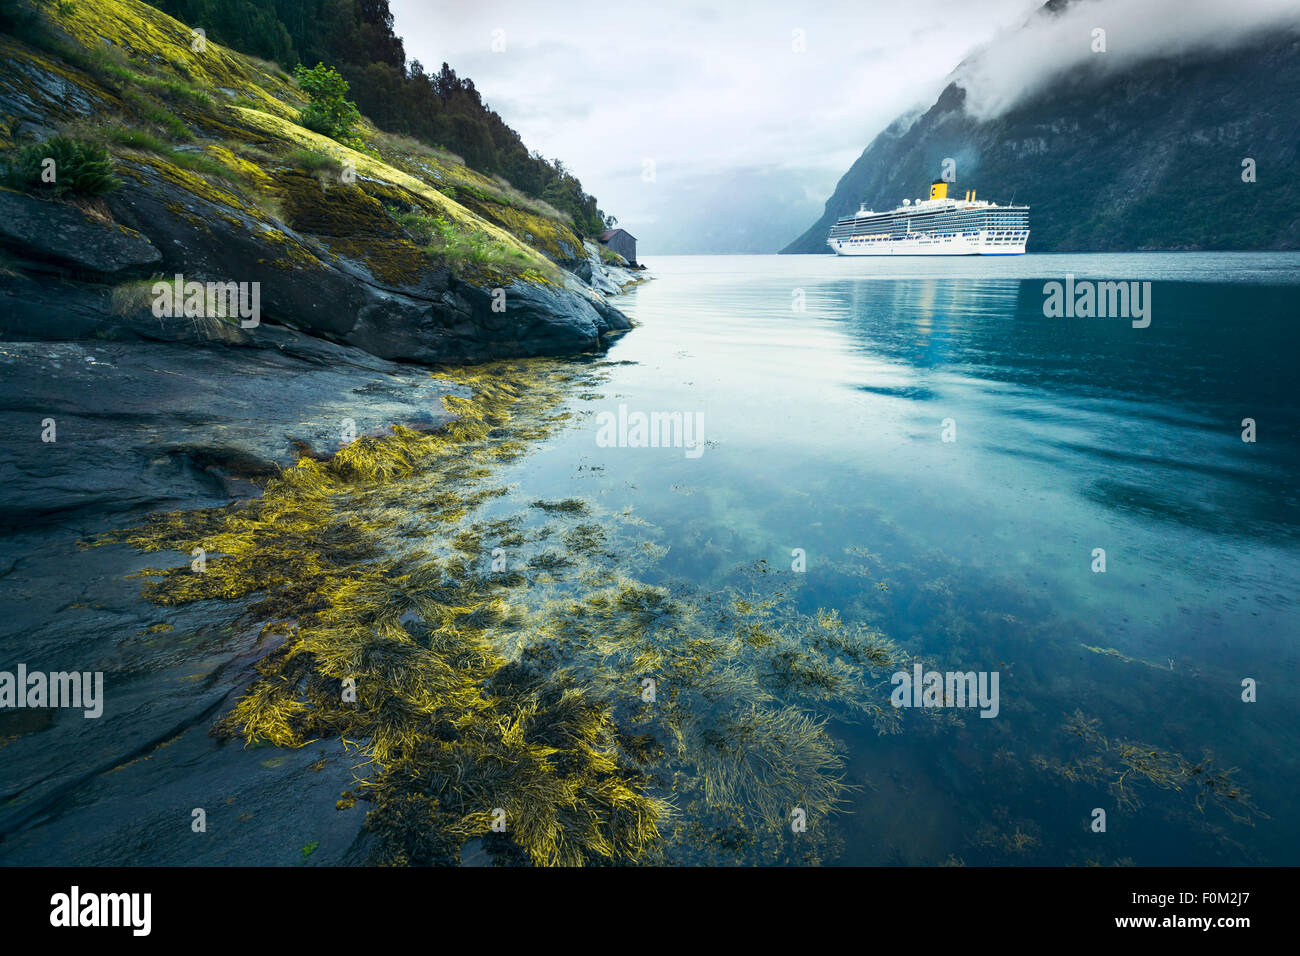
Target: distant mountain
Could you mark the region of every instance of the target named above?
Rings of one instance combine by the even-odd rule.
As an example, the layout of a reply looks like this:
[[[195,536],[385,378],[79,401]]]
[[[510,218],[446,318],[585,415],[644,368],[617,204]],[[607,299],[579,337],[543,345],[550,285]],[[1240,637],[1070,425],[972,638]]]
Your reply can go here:
[[[1063,72],[999,115],[981,119],[968,110],[961,66],[928,112],[901,118],[878,135],[839,182],[820,219],[783,251],[787,253],[826,253],[825,238],[835,219],[855,211],[861,201],[876,209],[892,209],[905,198],[922,197],[948,157],[956,159],[957,196],[974,187],[980,199],[1031,205],[1030,252],[1222,249],[1300,249],[1300,35],[1290,30],[1257,33],[1230,50],[1208,48],[1143,59],[1120,71],[1099,56]],[[1255,160],[1257,182],[1242,182],[1242,161]],[[1054,17],[1067,6],[1058,0],[1041,9],[1036,17]],[[982,55],[997,55],[996,44]]]

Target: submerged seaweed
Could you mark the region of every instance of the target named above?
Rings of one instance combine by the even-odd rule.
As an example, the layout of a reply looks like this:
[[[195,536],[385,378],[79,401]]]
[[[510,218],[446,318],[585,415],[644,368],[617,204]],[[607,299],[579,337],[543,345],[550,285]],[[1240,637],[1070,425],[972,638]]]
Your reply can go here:
[[[158,605],[227,600],[238,619],[284,640],[259,663],[260,676],[215,728],[217,734],[251,743],[297,748],[322,737],[339,737],[357,758],[356,780],[338,806],[366,799],[373,861],[388,864],[452,864],[481,849],[497,862],[560,865],[615,863],[817,862],[837,857],[840,838],[829,821],[853,796],[841,747],[829,729],[837,722],[893,734],[907,719],[888,702],[891,675],[913,659],[876,630],[833,609],[803,607],[799,583],[781,580],[763,561],[704,589],[663,577],[657,566],[669,551],[660,530],[635,514],[585,499],[535,500],[510,494],[505,468],[566,422],[565,397],[601,381],[600,364],[531,359],[438,373],[458,391],[443,401],[457,419],[435,434],[395,427],[390,436],[358,439],[327,460],[307,458],[266,481],[261,497],[222,508],[157,515],[115,537],[143,550],[207,554],[201,574],[189,564],[149,571],[144,593]],[[1145,789],[1189,792],[1195,809],[1218,808],[1242,823],[1259,813],[1228,770],[1141,742],[1107,739],[1097,722],[1076,714],[1064,738],[1086,745],[1082,754],[1032,758],[1031,766],[1066,781],[1106,785],[1122,809],[1138,809]],[[1036,855],[1042,842],[1031,821],[1008,814],[977,826],[969,848],[1007,861]],[[931,734],[962,727],[962,716],[948,708],[917,713],[914,725]],[[1019,760],[1002,748],[995,765],[1013,773]],[[941,602],[945,592],[937,582],[924,593]],[[848,610],[872,620],[860,601]]]
[[[392,864],[454,863],[475,838],[499,861],[562,865],[731,859],[812,861],[830,855],[834,840],[822,823],[843,801],[843,758],[825,723],[829,715],[867,716],[888,731],[897,713],[881,705],[885,674],[903,659],[890,642],[832,612],[802,615],[786,600],[722,593],[677,595],[637,577],[666,552],[631,513],[602,513],[582,499],[514,505],[489,479],[566,419],[561,400],[574,384],[594,384],[601,372],[585,364],[521,360],[438,373],[463,388],[443,401],[457,420],[436,434],[395,427],[390,437],[357,439],[328,461],[306,458],[267,481],[261,497],[222,508],[157,515],[115,537],[140,549],[207,554],[201,573],[189,565],[148,571],[145,594],[160,606],[225,599],[244,620],[285,637],[259,664],[260,676],[215,728],[219,736],[297,748],[321,737],[339,737],[359,756],[356,785],[339,803],[369,799],[374,861]],[[808,835],[792,840],[791,818],[803,814]],[[491,555],[511,552],[511,570],[493,567]]]
[[[1204,812],[1208,808],[1218,809],[1236,823],[1252,824],[1255,817],[1268,817],[1251,801],[1251,796],[1234,780],[1239,768],[1219,768],[1212,752],[1205,750],[1199,760],[1192,760],[1179,753],[1146,743],[1123,739],[1113,740],[1102,734],[1100,721],[1077,710],[1062,724],[1063,732],[1091,747],[1093,751],[1067,763],[1038,756],[1032,761],[1037,768],[1072,782],[1104,783],[1120,808],[1133,811],[1143,806],[1142,784],[1165,790],[1189,792],[1196,811]]]

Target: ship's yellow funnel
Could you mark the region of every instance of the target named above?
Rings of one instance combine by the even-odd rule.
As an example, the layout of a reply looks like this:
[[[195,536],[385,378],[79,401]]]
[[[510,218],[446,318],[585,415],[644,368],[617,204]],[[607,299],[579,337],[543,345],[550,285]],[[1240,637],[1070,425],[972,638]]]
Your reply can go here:
[[[930,200],[947,198],[947,188],[948,184],[942,180],[937,180],[932,183],[929,196]]]
[[[965,201],[970,201],[971,195],[971,191],[967,190],[965,193],[964,197]]]

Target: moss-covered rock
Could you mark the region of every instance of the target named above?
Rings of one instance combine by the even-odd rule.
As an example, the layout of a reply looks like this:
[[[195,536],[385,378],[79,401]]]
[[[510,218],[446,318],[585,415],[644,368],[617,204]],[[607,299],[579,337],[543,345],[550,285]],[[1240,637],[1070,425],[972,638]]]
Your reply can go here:
[[[304,98],[279,69],[195,38],[189,27],[136,0],[83,0],[47,20],[45,37],[30,43],[0,38],[0,113],[13,117],[0,132],[9,143],[29,142],[72,129],[104,139],[116,155],[114,173],[124,184],[107,198],[105,230],[118,229],[115,254],[89,269],[114,272],[134,236],[141,256],[127,265],[205,282],[259,283],[263,319],[349,343],[388,358],[435,362],[571,352],[599,346],[603,336],[628,324],[602,297],[558,268],[583,259],[581,242],[561,215],[431,149],[361,126],[362,149],[348,147],[297,125]],[[21,259],[51,261],[77,262],[73,239],[58,235],[11,237]],[[411,213],[438,224],[442,243],[425,244],[398,220]],[[71,224],[81,213],[60,206],[54,220]],[[30,293],[31,286],[17,283],[9,291],[16,300]]]

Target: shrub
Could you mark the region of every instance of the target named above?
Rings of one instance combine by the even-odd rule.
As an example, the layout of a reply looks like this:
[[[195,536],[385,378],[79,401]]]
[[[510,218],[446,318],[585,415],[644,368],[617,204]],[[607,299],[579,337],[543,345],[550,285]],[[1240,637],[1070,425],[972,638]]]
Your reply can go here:
[[[41,143],[31,144],[20,149],[8,165],[5,178],[10,185],[31,192],[49,191],[56,195],[99,196],[116,188],[121,184],[111,173],[112,161],[106,149],[100,144],[59,136]]]
[[[355,104],[346,99],[350,84],[333,68],[319,63],[309,70],[300,63],[295,69],[295,76],[300,86],[310,99],[310,104],[300,117],[300,125],[339,141],[349,143],[356,138],[353,129],[360,120],[360,114]]]

